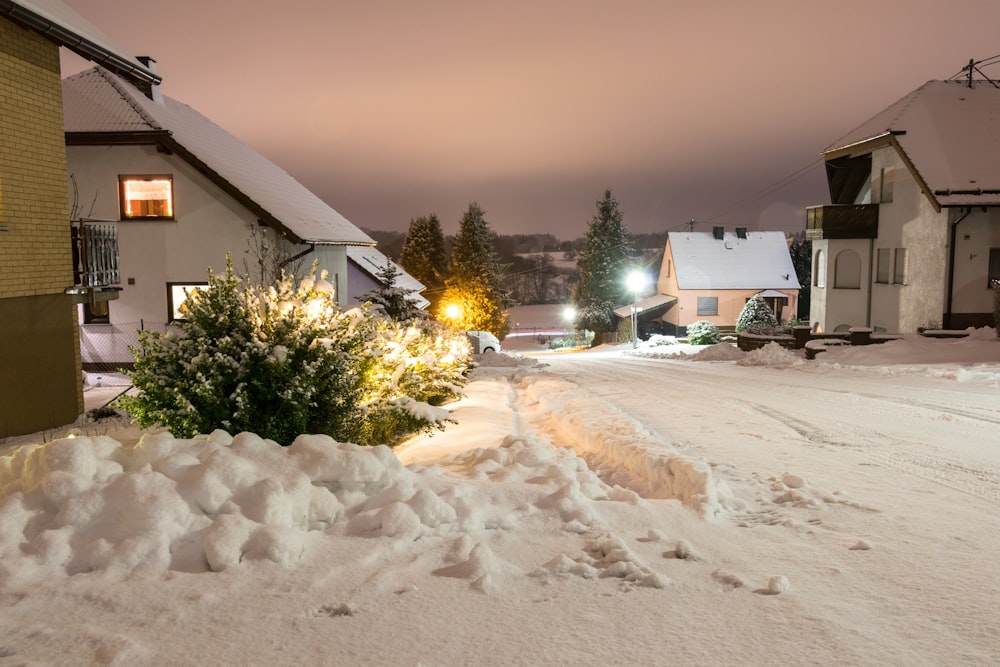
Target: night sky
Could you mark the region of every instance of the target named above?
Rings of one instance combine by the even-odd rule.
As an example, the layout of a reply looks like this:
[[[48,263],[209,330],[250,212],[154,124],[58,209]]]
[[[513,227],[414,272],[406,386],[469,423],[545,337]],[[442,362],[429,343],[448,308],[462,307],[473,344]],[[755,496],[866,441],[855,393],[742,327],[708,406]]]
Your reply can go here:
[[[63,0],[132,54],[156,58],[165,94],[187,103],[286,169],[356,225],[368,229],[405,231],[412,218],[436,212],[446,233],[453,233],[469,201],[479,201],[493,230],[502,234],[549,232],[564,240],[582,235],[606,188],[620,200],[626,226],[637,233],[680,228],[694,218],[697,231],[716,225],[788,230],[804,228],[804,206],[829,203],[819,154],[829,144],[927,80],[951,78],[969,62],[1000,54],[1000,3],[995,0],[843,0],[834,3],[803,0],[717,0],[703,3],[668,0],[504,0],[212,1],[129,2]],[[65,76],[91,66],[67,52],[63,61]],[[1000,80],[1000,65],[985,71]]]

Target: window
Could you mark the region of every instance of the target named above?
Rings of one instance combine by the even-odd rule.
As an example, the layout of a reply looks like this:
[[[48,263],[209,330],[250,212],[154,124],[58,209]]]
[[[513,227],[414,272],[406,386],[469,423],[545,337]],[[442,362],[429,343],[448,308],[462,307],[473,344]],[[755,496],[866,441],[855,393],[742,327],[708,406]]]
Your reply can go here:
[[[167,283],[168,297],[168,321],[181,320],[186,319],[185,309],[184,305],[186,300],[190,298],[197,298],[197,294],[198,290],[208,285],[204,282],[199,283]]]
[[[697,297],[697,316],[713,316],[718,315],[718,297]]]
[[[988,276],[987,287],[991,289],[1000,284],[1000,248],[991,248],[989,251]]]
[[[84,324],[110,324],[109,301],[99,301],[91,302],[87,301],[83,305]]]
[[[859,255],[853,250],[848,249],[839,252],[836,257],[835,264],[834,287],[841,289],[860,289],[861,283],[861,260]]]
[[[891,273],[891,252],[889,248],[879,248],[877,252],[877,260],[876,283],[888,284]]]
[[[669,278],[671,275],[672,264],[672,260],[668,259],[666,261],[666,267],[665,276],[663,277]]]
[[[893,168],[882,168],[880,178],[880,203],[891,203],[893,200]]]
[[[141,220],[174,219],[172,177],[168,175],[144,176],[123,176],[119,175],[120,204],[121,220]]]
[[[894,259],[893,282],[894,284],[905,285],[906,269],[906,248],[896,248],[894,251]]]
[[[814,281],[814,286],[821,288],[825,288],[826,267],[826,253],[822,250],[818,250],[815,254],[813,275]]]

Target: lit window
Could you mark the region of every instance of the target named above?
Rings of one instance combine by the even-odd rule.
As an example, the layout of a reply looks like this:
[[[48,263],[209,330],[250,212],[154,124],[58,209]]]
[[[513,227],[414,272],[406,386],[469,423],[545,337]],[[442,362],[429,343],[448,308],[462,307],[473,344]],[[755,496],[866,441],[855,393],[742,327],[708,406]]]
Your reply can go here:
[[[204,289],[208,283],[167,283],[168,299],[169,321],[180,320],[184,320],[188,318],[188,312],[186,302],[190,299],[197,299],[199,290]]]
[[[119,176],[121,219],[173,219],[173,199],[172,176]]]
[[[718,315],[718,297],[697,297],[697,316],[713,316]]]

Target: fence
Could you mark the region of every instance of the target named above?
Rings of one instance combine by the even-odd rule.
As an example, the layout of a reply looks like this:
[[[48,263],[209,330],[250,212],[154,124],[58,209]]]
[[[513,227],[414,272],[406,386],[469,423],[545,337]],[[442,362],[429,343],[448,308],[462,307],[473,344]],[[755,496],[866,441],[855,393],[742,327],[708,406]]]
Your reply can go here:
[[[123,370],[130,370],[134,368],[134,358],[130,348],[138,348],[140,331],[153,330],[165,333],[170,325],[162,322],[150,322],[141,320],[137,322],[107,324],[80,324],[81,354],[83,370],[90,372],[117,372]]]

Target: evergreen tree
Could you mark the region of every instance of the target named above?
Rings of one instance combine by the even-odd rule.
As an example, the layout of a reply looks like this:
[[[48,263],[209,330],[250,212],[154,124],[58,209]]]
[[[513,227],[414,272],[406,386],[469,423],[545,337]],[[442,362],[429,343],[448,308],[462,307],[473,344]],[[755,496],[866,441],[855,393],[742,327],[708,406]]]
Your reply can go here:
[[[460,222],[459,232],[454,239],[444,294],[437,310],[438,319],[451,322],[460,329],[489,331],[502,340],[509,331],[506,309],[508,305],[502,286],[503,268],[498,259],[493,244],[493,233],[485,219],[483,211],[476,202],[472,202]],[[458,307],[458,317],[449,314],[449,306]]]
[[[619,208],[619,203],[612,195],[611,190],[606,190],[603,199],[597,202],[597,213],[591,220],[586,237],[585,244],[577,263],[580,273],[580,279],[574,292],[573,301],[579,314],[577,321],[578,327],[602,333],[614,330],[614,308],[628,302],[630,298],[625,282],[630,250],[628,232],[622,223],[623,216]]]
[[[396,284],[397,279],[402,275],[392,262],[387,262],[377,275],[379,286],[363,295],[362,299],[376,306],[380,306],[382,311],[390,318],[397,321],[406,321],[427,315],[424,311],[419,308],[412,296],[416,291],[404,288]]]
[[[747,301],[737,321],[735,328],[737,332],[745,331],[749,333],[767,334],[778,328],[779,324],[772,309],[759,295],[755,296]]]
[[[800,320],[805,321],[809,319],[811,294],[811,268],[812,264],[811,241],[805,240],[793,239],[789,247],[790,256],[801,287],[799,294],[797,314]]]
[[[445,279],[448,274],[448,252],[441,226],[436,215],[432,214],[412,220],[402,246],[399,263],[408,273],[426,286],[425,295],[431,303],[432,309],[440,301]]]

